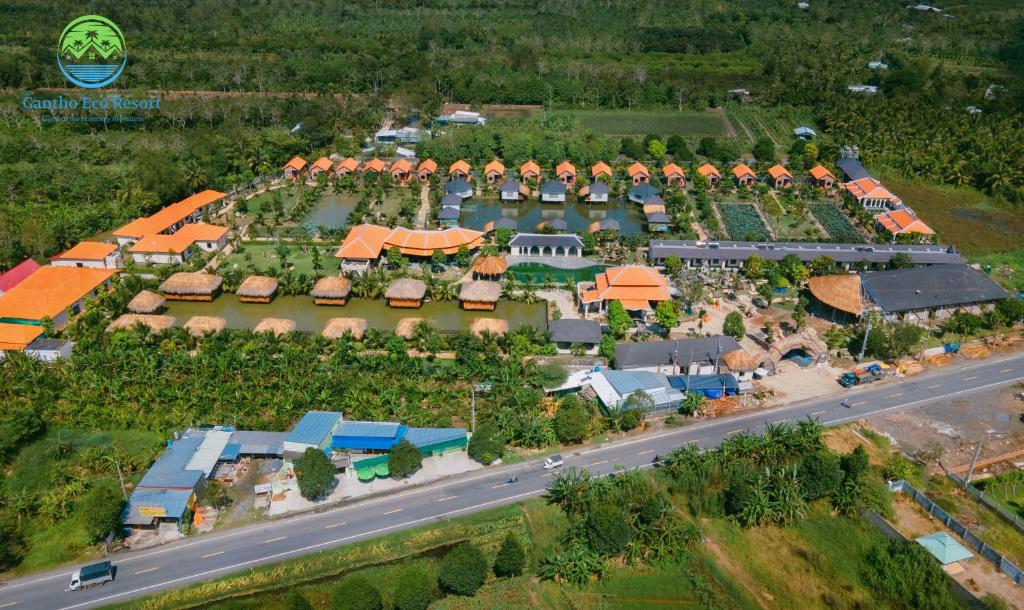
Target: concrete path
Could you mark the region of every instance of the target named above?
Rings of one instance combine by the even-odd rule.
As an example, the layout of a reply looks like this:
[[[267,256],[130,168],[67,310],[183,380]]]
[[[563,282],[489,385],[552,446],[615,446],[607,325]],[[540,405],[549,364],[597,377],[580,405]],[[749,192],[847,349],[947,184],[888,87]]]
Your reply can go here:
[[[429,217],[430,210],[429,191],[429,185],[424,185],[421,190],[421,205],[417,213],[415,224],[415,229],[425,229],[427,220]]]

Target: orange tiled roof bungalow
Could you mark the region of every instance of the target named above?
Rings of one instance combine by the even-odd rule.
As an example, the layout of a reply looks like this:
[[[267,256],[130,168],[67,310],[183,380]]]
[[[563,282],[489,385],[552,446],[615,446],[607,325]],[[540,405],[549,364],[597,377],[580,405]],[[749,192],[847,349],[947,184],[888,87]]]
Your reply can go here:
[[[297,180],[300,176],[307,163],[304,159],[298,156],[294,156],[283,168],[285,178],[288,179]]]
[[[181,264],[189,258],[188,250],[194,245],[200,250],[206,252],[213,252],[225,248],[228,228],[199,222],[188,224],[172,234],[153,234],[144,236],[131,246],[128,251],[136,262],[142,264],[152,263],[157,264]]]
[[[461,159],[451,164],[448,173],[449,177],[456,178],[469,179],[469,175],[471,168],[468,162]]]
[[[754,171],[745,164],[741,163],[733,168],[732,172],[739,186],[748,187],[752,187],[756,179],[756,175]]]
[[[63,329],[71,318],[82,311],[85,297],[95,296],[102,290],[109,290],[111,277],[115,274],[116,270],[55,266],[43,266],[0,297],[0,319],[8,318],[15,322],[37,323],[48,317],[52,320],[55,330]]]
[[[897,235],[912,234],[916,234],[926,236],[934,235],[934,231],[922,221],[917,216],[910,208],[902,207],[904,208],[884,212],[875,216],[877,222],[892,235],[894,242]]]
[[[558,180],[568,187],[574,185],[577,173],[575,166],[569,160],[565,160],[556,166],[555,173]]]
[[[222,204],[226,194],[208,189],[193,195],[179,202],[166,207],[150,216],[136,219],[117,229],[113,233],[120,245],[130,244],[147,235],[162,233],[172,233],[188,223],[197,221],[202,217],[204,212],[211,210],[218,204]]]
[[[322,156],[315,161],[310,167],[308,174],[310,178],[314,178],[321,173],[330,171],[333,164],[327,157]]]
[[[696,171],[707,180],[712,189],[719,183],[721,178],[719,170],[713,165],[709,163],[703,163]]]
[[[653,309],[651,303],[670,300],[671,296],[667,279],[654,268],[640,265],[627,265],[608,269],[604,273],[596,274],[593,286],[580,286],[578,290],[579,300],[585,314],[591,312],[591,306],[596,304],[598,312],[606,311],[608,303],[613,300],[619,300],[627,310],[648,312]]]
[[[420,163],[417,169],[417,176],[421,182],[425,182],[437,171],[437,163],[433,160],[428,158]]]
[[[359,162],[355,158],[349,157],[338,162],[336,166],[335,171],[338,176],[341,176],[355,172],[359,167]]]
[[[835,181],[835,176],[827,169],[823,166],[819,164],[812,168],[809,173],[810,175],[809,183],[813,186],[829,189],[833,188]]]
[[[608,164],[602,161],[600,161],[591,167],[591,176],[595,181],[603,175],[612,178],[612,169]]]
[[[36,339],[40,337],[43,333],[43,329],[40,325],[28,324],[0,323],[0,355],[7,351],[23,351]]]
[[[902,204],[902,200],[887,190],[880,182],[873,178],[867,177],[855,181],[844,183],[840,185],[864,208],[870,210],[882,210],[895,209]]]
[[[535,180],[540,180],[540,168],[538,164],[531,159],[523,164],[520,169],[520,178],[524,181],[532,179]]]
[[[681,188],[685,188],[686,184],[685,172],[681,167],[674,163],[671,163],[663,167],[663,174],[665,178],[666,185],[671,186],[678,186]]]
[[[650,180],[650,172],[646,166],[638,162],[635,162],[627,168],[627,174],[631,179],[633,184],[636,185],[643,183],[648,183]]]
[[[121,267],[121,257],[116,244],[100,242],[84,241],[61,253],[51,259],[51,264],[55,266],[100,268],[101,269],[115,269]]]
[[[364,164],[362,170],[364,174],[369,171],[374,172],[378,174],[383,173],[387,166],[386,162],[379,158],[375,157]]]
[[[793,179],[792,175],[785,167],[780,164],[776,164],[769,168],[768,172],[772,182],[772,185],[777,189],[791,188],[793,184]]]
[[[404,255],[429,258],[435,250],[440,250],[448,255],[457,253],[460,246],[464,245],[471,250],[479,247],[483,242],[483,233],[459,227],[442,230],[413,230],[402,227],[392,229],[371,224],[362,224],[351,229],[335,255],[341,260],[358,264],[371,263],[396,245]]]
[[[413,168],[411,161],[404,159],[397,159],[391,166],[389,172],[394,180],[400,183],[407,183],[413,176],[412,172]]]
[[[484,174],[488,184],[496,184],[504,178],[505,167],[499,159],[495,159],[485,165]]]

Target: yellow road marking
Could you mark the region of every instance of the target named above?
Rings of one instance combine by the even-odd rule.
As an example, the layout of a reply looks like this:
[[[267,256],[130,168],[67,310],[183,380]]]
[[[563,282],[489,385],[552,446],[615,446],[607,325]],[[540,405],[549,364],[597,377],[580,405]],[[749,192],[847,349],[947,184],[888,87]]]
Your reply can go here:
[[[449,497],[445,497],[438,500],[438,502],[443,502],[451,500],[457,498],[457,496],[447,496]]]
[[[1014,369],[1009,368],[998,371],[1001,373],[1011,372]]]
[[[895,398],[903,395],[905,393],[899,392],[901,393],[897,393],[887,396],[887,398]]]
[[[866,404],[866,401],[859,401],[861,402],[852,403],[851,406],[857,406],[861,405]]]
[[[608,460],[599,460],[601,461],[594,462],[586,465],[586,467],[588,467],[600,465],[608,462]]]
[[[133,573],[136,575],[138,575],[154,571],[159,569],[159,567],[154,567],[146,569]]]
[[[200,558],[208,558],[217,556],[222,555],[226,552],[224,551],[220,551],[212,553],[205,555],[204,555]]]
[[[399,508],[393,510],[382,513],[382,515],[388,515],[397,513],[402,511],[404,509]]]
[[[934,389],[939,387],[941,385],[939,384],[935,384],[930,386],[927,386],[926,390],[927,389]]]
[[[978,376],[972,376],[964,378],[964,381],[970,381],[978,378],[976,377]]]
[[[0,608],[4,608],[12,606],[18,603],[16,600],[15,602],[11,602],[1,605],[0,604]],[[70,590],[71,589],[66,589],[66,591]]]
[[[333,528],[342,526],[346,524],[346,522],[339,522],[341,523],[332,524],[327,526],[326,525],[324,529],[331,529]]]
[[[827,408],[826,410],[822,410],[811,413],[812,416],[814,416],[822,414],[826,412],[827,412]]]
[[[271,543],[283,540],[287,538],[286,536],[281,536],[264,541],[264,544]]]

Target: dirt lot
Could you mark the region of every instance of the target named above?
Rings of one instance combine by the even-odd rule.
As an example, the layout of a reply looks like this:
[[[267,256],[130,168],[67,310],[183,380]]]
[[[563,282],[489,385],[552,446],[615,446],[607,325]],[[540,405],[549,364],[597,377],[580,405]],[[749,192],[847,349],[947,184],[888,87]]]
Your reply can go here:
[[[1014,399],[1014,392],[1020,391],[1020,387],[1009,387],[999,391],[990,391],[963,398],[935,402],[878,416],[868,419],[870,427],[889,438],[897,448],[912,456],[927,457],[933,464],[936,455],[946,468],[950,469],[969,464],[977,441],[983,442],[980,456],[982,460],[1024,448],[1024,424],[1019,419],[1024,410],[1024,402]],[[978,474],[985,474],[989,469],[982,469]]]

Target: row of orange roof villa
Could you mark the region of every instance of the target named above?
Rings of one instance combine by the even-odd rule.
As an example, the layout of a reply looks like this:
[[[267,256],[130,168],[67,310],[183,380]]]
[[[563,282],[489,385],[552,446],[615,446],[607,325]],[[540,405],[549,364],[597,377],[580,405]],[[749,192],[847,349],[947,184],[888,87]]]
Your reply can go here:
[[[150,216],[137,219],[115,230],[113,234],[120,246],[129,246],[129,252],[136,263],[159,264],[179,264],[184,262],[193,245],[202,251],[217,251],[226,246],[228,228],[200,222],[204,214],[215,212],[225,205],[226,194],[208,189],[166,207]],[[73,249],[57,257],[62,260],[72,261],[78,266],[97,266],[93,265],[78,265],[84,255],[94,256],[105,249],[102,244],[93,243],[76,253]]]
[[[483,242],[484,233],[477,231],[457,227],[439,231],[435,230],[414,230],[403,227],[390,228],[372,224],[362,224],[352,228],[337,251],[335,256],[341,259],[342,269],[356,271],[365,270],[391,248],[396,246],[403,255],[425,258],[431,257],[435,250],[439,250],[448,255],[454,254],[463,246],[470,250],[478,248]]]
[[[398,182],[405,183],[417,178],[422,181],[427,180],[437,169],[437,163],[430,159],[420,162],[417,167],[411,160],[402,158],[390,163],[377,157],[361,163],[358,159],[350,157],[345,158],[335,163],[326,157],[320,157],[310,165],[300,157],[296,156],[283,167],[285,179],[298,180],[304,174],[309,178],[314,179],[321,174],[332,174],[338,177],[359,172],[364,174],[370,172],[380,174],[387,172]],[[308,171],[303,171],[308,167]]]

